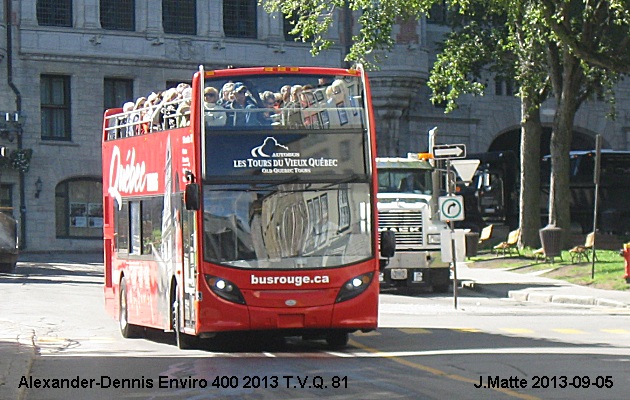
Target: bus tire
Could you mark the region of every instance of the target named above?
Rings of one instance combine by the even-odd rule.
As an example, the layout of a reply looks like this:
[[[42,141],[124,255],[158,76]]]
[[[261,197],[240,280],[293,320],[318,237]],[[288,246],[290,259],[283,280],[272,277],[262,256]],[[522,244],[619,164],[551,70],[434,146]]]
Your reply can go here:
[[[143,328],[139,326],[128,323],[128,310],[127,291],[125,278],[123,277],[120,283],[119,298],[119,325],[121,333],[124,338],[137,338],[143,336]]]
[[[0,263],[0,272],[7,273],[11,273],[15,272],[16,267],[16,263],[15,262],[13,263]]]
[[[438,285],[434,285],[433,288],[433,292],[436,293],[445,293],[449,292],[449,289],[450,285],[448,284],[442,284]]]
[[[329,346],[335,348],[341,348],[347,345],[349,340],[349,336],[348,332],[342,331],[335,331],[329,332],[326,336],[326,341]]]
[[[183,350],[195,348],[195,338],[181,332],[181,319],[179,303],[177,296],[178,291],[176,286],[175,286],[172,298],[172,313],[171,311],[172,319],[172,326],[175,336],[175,341],[178,348]]]

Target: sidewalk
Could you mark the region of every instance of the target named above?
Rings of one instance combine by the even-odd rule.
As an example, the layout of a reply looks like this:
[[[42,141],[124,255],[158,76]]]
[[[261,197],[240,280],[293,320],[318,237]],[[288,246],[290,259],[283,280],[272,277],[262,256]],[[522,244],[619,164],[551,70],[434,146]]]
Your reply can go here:
[[[547,278],[531,274],[524,274],[512,272],[505,269],[489,268],[469,268],[467,263],[457,263],[457,276],[461,285],[470,289],[493,294],[498,297],[507,297],[519,301],[546,303],[559,303],[598,306],[630,308],[630,292],[597,289],[568,283],[564,281]]]

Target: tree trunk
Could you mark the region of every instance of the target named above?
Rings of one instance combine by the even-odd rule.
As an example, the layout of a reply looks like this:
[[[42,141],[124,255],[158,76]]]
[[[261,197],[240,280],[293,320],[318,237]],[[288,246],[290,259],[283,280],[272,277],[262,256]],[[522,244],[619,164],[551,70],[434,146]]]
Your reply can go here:
[[[540,207],[540,142],[542,131],[540,116],[540,109],[530,96],[521,99],[521,113],[522,117],[521,126],[520,159],[519,225],[521,230],[520,246],[538,247],[539,241],[539,232],[541,218]]]
[[[549,223],[563,229],[563,237],[562,241],[563,247],[567,247],[570,230],[570,212],[571,196],[569,186],[569,152],[571,148],[572,137],[575,115],[579,106],[580,92],[584,75],[579,61],[564,48],[562,55],[562,88],[560,93],[556,93],[557,108],[554,120],[550,146],[552,174],[551,172],[549,207]]]

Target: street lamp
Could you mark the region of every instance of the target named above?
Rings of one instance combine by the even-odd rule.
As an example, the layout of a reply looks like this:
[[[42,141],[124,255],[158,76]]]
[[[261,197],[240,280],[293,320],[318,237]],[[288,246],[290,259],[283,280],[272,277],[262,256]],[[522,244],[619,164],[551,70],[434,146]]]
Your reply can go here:
[[[34,193],[35,198],[39,198],[40,194],[42,190],[43,183],[40,177],[39,176],[35,183],[35,195]]]

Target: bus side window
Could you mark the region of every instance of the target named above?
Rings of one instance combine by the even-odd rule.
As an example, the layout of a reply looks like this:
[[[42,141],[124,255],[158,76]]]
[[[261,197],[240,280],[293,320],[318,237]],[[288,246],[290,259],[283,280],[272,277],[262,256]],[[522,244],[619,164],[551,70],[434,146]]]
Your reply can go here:
[[[114,201],[115,223],[116,224],[115,231],[117,232],[116,239],[116,252],[125,254],[129,252],[129,208],[127,203],[123,203],[120,209],[118,203]]]

